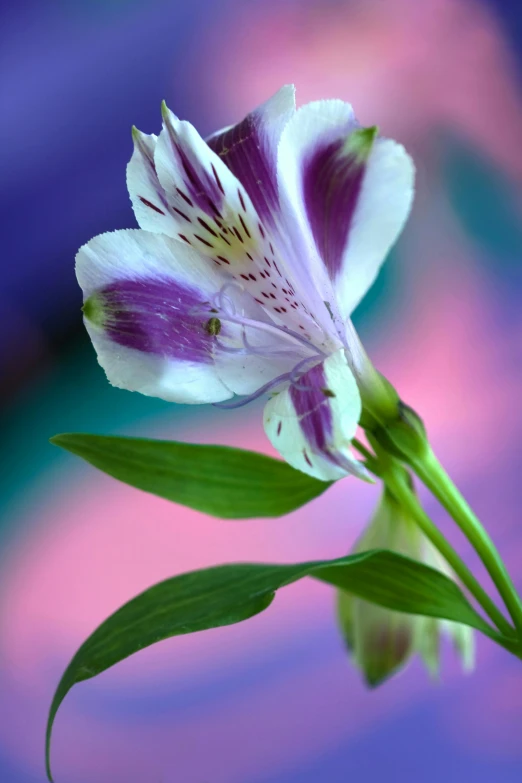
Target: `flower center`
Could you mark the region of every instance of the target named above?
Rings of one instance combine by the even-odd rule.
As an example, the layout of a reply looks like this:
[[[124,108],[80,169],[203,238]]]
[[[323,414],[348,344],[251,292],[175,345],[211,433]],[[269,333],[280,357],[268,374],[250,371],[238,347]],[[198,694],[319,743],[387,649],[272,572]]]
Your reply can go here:
[[[226,337],[215,342],[217,347],[223,351],[240,355],[251,354],[258,354],[266,357],[275,356],[295,355],[297,359],[312,356],[319,358],[326,358],[327,354],[319,348],[305,336],[291,329],[285,324],[278,325],[272,322],[253,319],[239,313],[236,308],[236,304],[229,292],[235,290],[241,294],[245,294],[240,285],[232,281],[225,284],[218,293],[214,295],[208,304],[208,308],[201,315],[209,315],[209,322],[219,321],[219,327],[215,323],[213,327],[217,336],[221,331],[221,323],[235,325],[239,327],[241,346],[232,338],[233,342],[225,342]],[[275,342],[252,344],[250,337],[257,336],[261,333],[275,337]]]
[[[250,318],[238,312],[232,293],[234,290],[244,297],[245,291],[234,281],[229,281],[206,304],[205,309],[199,309],[197,314],[207,319],[205,328],[216,336],[214,344],[218,351],[239,356],[254,355],[270,358],[288,357],[293,363],[292,369],[274,378],[251,394],[238,400],[216,403],[216,407],[228,409],[241,407],[257,399],[265,393],[283,384],[289,384],[299,388],[300,377],[313,366],[326,358],[327,354],[302,335],[286,326]],[[222,332],[222,324],[238,327],[235,334]],[[268,341],[259,339],[261,335],[267,335]]]

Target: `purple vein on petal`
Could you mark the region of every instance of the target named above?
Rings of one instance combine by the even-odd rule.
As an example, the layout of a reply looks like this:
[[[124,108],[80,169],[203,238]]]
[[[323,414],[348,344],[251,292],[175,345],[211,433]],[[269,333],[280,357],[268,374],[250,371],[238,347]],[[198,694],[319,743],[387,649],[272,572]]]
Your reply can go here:
[[[208,143],[211,149],[216,152],[241,183],[247,192],[259,216],[270,223],[273,215],[277,210],[279,203],[277,184],[277,177],[275,157],[271,155],[265,144],[261,130],[261,119],[254,111],[242,121],[231,128],[209,139]]]
[[[149,137],[141,133],[137,128],[133,127],[132,132],[133,139],[137,153],[141,156],[147,176],[152,187],[155,191],[162,205],[168,213],[168,203],[164,191],[159,181],[154,160],[154,146],[155,142]],[[138,194],[138,198],[147,206],[162,214],[166,214],[156,206],[142,196]]]
[[[207,321],[204,316],[194,314],[197,310],[201,311],[205,301],[205,293],[170,279],[150,279],[122,280],[112,283],[94,294],[84,305],[84,312],[87,319],[102,327],[109,338],[120,345],[143,352],[179,360],[211,364],[213,344],[216,338],[206,329]]]
[[[303,192],[306,211],[316,245],[331,278],[335,278],[341,271],[343,259],[349,239],[349,234],[361,189],[365,171],[365,162],[359,155],[347,153],[344,149],[345,141],[340,139],[315,149],[304,163],[303,184]]]
[[[328,398],[323,390],[327,385],[323,364],[317,364],[300,378],[298,382],[290,386],[290,398],[299,419],[301,429],[313,452],[318,453],[325,453],[332,437],[333,429],[332,413]]]
[[[183,173],[183,183],[186,193],[177,190],[187,203],[195,205],[210,217],[219,216],[224,198],[224,190],[221,182],[213,165],[211,174],[201,161],[196,158],[194,153],[189,154],[189,143],[181,139],[173,126],[172,121],[168,113],[166,106],[162,110],[165,124],[168,134],[174,159],[178,162],[180,169]]]

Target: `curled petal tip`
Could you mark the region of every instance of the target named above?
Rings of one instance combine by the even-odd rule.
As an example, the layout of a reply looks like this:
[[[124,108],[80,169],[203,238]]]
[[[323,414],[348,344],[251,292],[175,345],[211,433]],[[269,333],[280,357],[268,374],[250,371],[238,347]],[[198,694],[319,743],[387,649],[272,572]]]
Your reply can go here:
[[[146,134],[141,131],[135,126],[133,124],[131,131],[133,142],[136,149],[143,154],[147,154],[146,151],[148,146],[147,141],[150,139],[155,137]]]
[[[170,123],[172,119],[174,116],[170,109],[168,107],[165,100],[162,100],[161,105],[161,111],[162,117],[165,123],[166,124]]]
[[[142,138],[144,135],[134,124],[131,129],[131,133],[133,141],[136,146],[138,146],[142,140]]]

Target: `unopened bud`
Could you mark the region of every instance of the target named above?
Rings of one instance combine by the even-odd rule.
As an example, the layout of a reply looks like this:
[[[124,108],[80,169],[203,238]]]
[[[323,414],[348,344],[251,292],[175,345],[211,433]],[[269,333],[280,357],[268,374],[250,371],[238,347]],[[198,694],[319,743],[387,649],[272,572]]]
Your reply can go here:
[[[414,649],[417,617],[393,611],[340,591],[338,595],[338,612],[340,627],[355,664],[361,671],[368,685],[375,687],[391,676],[407,662]],[[403,515],[402,508],[386,489],[371,522],[355,545],[353,552],[357,553],[373,549],[388,549],[413,558],[418,557],[422,544],[422,536],[414,521]]]
[[[473,632],[466,626],[432,618],[397,612],[366,601],[343,591],[338,592],[338,615],[340,628],[355,665],[359,668],[368,684],[374,688],[407,664],[413,653],[419,653],[430,673],[434,676],[438,674],[440,655],[440,637],[443,632],[451,637],[465,669],[471,668],[473,664]],[[453,574],[449,566],[420,530],[415,522],[389,492],[386,488],[375,513],[369,525],[354,547],[353,554],[374,549],[389,550],[426,564],[454,579]]]
[[[371,687],[375,687],[397,672],[407,661],[411,653],[415,639],[415,629],[410,616],[389,610],[354,597],[341,591],[338,598],[338,613],[340,626],[348,648],[356,665],[360,669],[367,684]]]

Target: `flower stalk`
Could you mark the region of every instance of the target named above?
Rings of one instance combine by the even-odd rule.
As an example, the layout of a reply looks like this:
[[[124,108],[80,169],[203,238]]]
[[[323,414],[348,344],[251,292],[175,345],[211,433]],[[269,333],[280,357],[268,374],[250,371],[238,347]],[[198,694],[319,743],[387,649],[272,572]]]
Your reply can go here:
[[[415,473],[448,512],[474,548],[491,577],[509,612],[518,632],[522,637],[522,602],[500,555],[490,536],[450,478],[430,448],[429,448],[423,458],[412,460],[410,464]]]
[[[448,512],[477,553],[501,596],[518,632],[522,637],[522,602],[499,553],[488,533],[471,509],[434,454],[429,443],[423,421],[414,410],[400,401],[394,414],[389,419],[378,424],[373,421],[360,421],[376,453],[388,455],[391,466],[396,459],[409,467],[432,493]],[[502,620],[496,607],[467,568],[468,573],[462,579],[501,631]],[[441,547],[449,546],[441,532],[430,522],[434,529],[431,533],[435,545],[443,553]],[[395,469],[383,480],[397,484],[398,475]],[[453,549],[452,557],[457,556]]]

